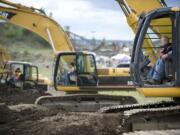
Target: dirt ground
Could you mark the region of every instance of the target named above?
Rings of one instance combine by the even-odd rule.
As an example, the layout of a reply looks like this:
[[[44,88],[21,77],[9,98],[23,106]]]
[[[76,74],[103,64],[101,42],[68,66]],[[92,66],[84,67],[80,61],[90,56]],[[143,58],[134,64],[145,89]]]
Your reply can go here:
[[[18,104],[23,103],[33,104],[36,99],[40,96],[45,95],[42,93],[40,93],[36,90],[23,90],[17,89],[13,88],[15,89],[9,89],[11,88],[4,89],[0,88],[0,102],[6,103],[8,105],[14,105]]]
[[[37,97],[41,96],[41,94],[37,92],[33,91],[5,91],[7,92],[1,90],[0,96],[1,100],[0,109],[0,135],[57,135],[115,135],[120,133],[120,122],[121,114],[110,114],[88,113],[78,113],[66,112],[59,110],[50,110],[44,107],[35,105],[33,103]]]

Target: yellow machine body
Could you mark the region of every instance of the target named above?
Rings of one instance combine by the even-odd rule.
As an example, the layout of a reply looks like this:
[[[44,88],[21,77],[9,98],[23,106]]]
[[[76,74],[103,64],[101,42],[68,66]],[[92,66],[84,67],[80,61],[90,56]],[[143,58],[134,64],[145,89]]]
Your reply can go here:
[[[163,87],[165,88],[161,87],[154,88],[156,87],[152,88],[137,88],[138,92],[143,95],[147,97],[180,97],[180,88],[176,87]]]
[[[105,68],[103,69],[97,69],[98,75],[98,76],[103,77],[114,77],[125,76],[129,76],[129,71],[130,73],[129,68]]]

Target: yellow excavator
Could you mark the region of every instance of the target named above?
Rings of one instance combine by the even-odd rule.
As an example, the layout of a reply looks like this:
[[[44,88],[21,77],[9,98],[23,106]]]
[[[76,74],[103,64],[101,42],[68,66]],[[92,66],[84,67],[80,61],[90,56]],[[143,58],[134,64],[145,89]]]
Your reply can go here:
[[[15,88],[20,88],[25,90],[26,89],[37,89],[37,90],[42,92],[47,91],[48,87],[48,86],[50,83],[49,79],[47,79],[43,76],[38,76],[40,75],[39,72],[38,67],[29,62],[13,61],[12,62],[11,57],[7,50],[3,48],[0,48],[0,87],[3,89],[11,88],[12,90],[12,86]],[[21,71],[23,76],[21,78],[17,83],[13,83],[12,81],[12,84],[9,82],[10,78],[13,78],[15,71],[18,67]],[[22,83],[19,83],[20,82]]]
[[[47,79],[43,76],[40,76],[38,67],[35,65],[29,62],[15,61],[9,60],[4,62],[3,61],[3,66],[2,71],[0,75],[0,87],[2,90],[5,89],[15,89],[28,90],[32,89],[37,90],[42,93],[43,93],[48,90],[48,86],[50,83],[49,79]]]
[[[47,91],[49,83],[50,84],[51,84],[50,80],[43,76],[40,76],[39,71],[37,66],[32,64],[33,63],[28,62],[14,61],[11,60],[11,56],[10,55],[5,48],[0,48],[0,87],[3,89],[12,88],[11,86],[14,85],[13,87],[16,88],[20,88],[25,90],[26,89],[30,89],[34,88],[41,92],[43,91]],[[23,77],[18,81],[17,86],[14,82],[10,87],[9,79],[14,77],[15,71],[18,67],[21,70]],[[20,82],[22,83],[19,83]]]
[[[138,22],[137,29],[134,41],[133,48],[131,64],[131,74],[136,88],[140,94],[146,97],[162,97],[171,98],[171,101],[156,102],[152,103],[129,105],[123,105],[101,108],[100,112],[112,113],[116,112],[124,114],[121,122],[121,126],[122,132],[129,132],[133,131],[146,130],[147,135],[149,130],[157,130],[180,129],[180,101],[179,103],[180,95],[180,81],[179,77],[180,77],[179,71],[180,67],[179,59],[180,55],[179,51],[180,35],[180,5],[176,5],[179,7],[166,7],[158,9],[153,10],[144,14],[140,17]],[[163,48],[160,40],[162,36],[168,38],[170,43],[172,47],[172,51],[166,59],[161,62],[165,64],[163,64],[160,69],[155,69],[155,72],[159,74],[160,73],[156,71],[162,71],[164,75],[161,82],[157,83],[149,83],[146,78],[151,70],[148,66],[150,62],[152,64],[155,60],[155,65],[159,64],[159,60],[163,60],[162,59],[159,54],[160,50]],[[153,54],[155,59],[150,59],[149,63],[146,63],[142,68],[143,58],[145,56],[153,56]],[[146,41],[148,40],[152,42],[152,46],[147,46]],[[147,50],[152,50],[152,53]]]

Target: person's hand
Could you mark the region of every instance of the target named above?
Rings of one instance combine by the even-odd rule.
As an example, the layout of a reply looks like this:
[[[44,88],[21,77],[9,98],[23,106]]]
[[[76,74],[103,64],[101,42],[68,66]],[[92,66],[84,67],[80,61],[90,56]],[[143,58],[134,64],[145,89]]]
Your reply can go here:
[[[159,53],[159,54],[161,58],[164,54],[162,52]]]
[[[154,64],[153,63],[149,63],[148,66],[148,67],[152,67],[150,68],[154,67]]]
[[[168,56],[168,54],[165,54],[161,56],[162,59],[166,59]]]

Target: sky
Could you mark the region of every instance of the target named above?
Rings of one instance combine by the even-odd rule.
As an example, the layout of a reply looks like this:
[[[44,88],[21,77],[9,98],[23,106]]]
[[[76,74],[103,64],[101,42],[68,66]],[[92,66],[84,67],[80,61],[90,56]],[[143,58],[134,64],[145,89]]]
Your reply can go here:
[[[50,12],[53,14],[53,18],[63,27],[68,26],[70,26],[70,30],[75,33],[90,39],[94,37],[97,39],[101,39],[106,38],[104,39],[123,40],[133,40],[134,36],[134,35],[131,29],[128,25],[126,21],[126,18],[120,8],[118,4],[115,0],[14,0],[14,2],[22,3],[23,4],[28,6],[32,6],[36,8],[41,8],[45,9],[46,13],[49,14]],[[166,0],[170,5],[171,6],[175,5],[175,3],[179,5],[180,7],[180,0]]]

